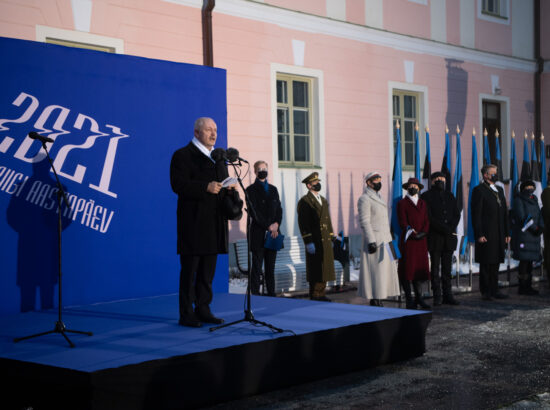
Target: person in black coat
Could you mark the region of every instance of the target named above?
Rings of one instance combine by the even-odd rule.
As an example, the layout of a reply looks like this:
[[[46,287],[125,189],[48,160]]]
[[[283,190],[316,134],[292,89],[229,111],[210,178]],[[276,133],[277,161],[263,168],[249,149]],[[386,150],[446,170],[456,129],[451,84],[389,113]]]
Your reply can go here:
[[[491,163],[482,167],[483,182],[473,189],[471,203],[473,228],[476,241],[475,246],[475,261],[480,264],[480,290],[484,300],[501,299],[508,297],[498,291],[498,278],[499,266],[504,260],[506,247],[510,240],[507,206],[503,189],[495,184],[497,180],[497,167]]]
[[[262,270],[262,264],[264,264],[264,278],[268,296],[275,296],[275,284],[274,273],[277,251],[263,247],[266,239],[266,235],[276,238],[280,233],[279,229],[282,218],[282,209],[277,188],[267,182],[268,171],[268,164],[264,161],[257,161],[254,165],[254,171],[257,177],[254,183],[246,189],[248,197],[254,209],[255,213],[250,222],[250,212],[248,221],[250,244],[250,250],[252,254],[251,285],[251,290],[252,294],[259,294],[260,282],[260,278]]]
[[[456,305],[460,303],[452,296],[451,274],[452,260],[452,255],[457,246],[457,238],[456,229],[460,219],[460,213],[458,208],[456,199],[452,193],[445,190],[445,185],[446,181],[445,176],[442,172],[436,172],[431,175],[432,186],[431,189],[423,193],[421,197],[428,205],[428,214],[430,225],[428,236],[428,248],[431,259],[431,280],[434,299],[434,305],[441,305],[441,303]]]
[[[541,260],[541,243],[540,236],[544,230],[544,224],[542,214],[538,204],[538,198],[534,195],[535,187],[535,182],[528,180],[521,183],[520,188],[520,193],[515,194],[512,211],[512,235],[511,246],[514,258],[520,261],[519,265],[518,276],[519,285],[518,294],[535,295],[540,292],[532,288],[532,274],[533,262]]]
[[[223,319],[215,317],[210,310],[209,306],[212,300],[212,283],[216,266],[217,254],[228,252],[228,228],[227,219],[223,211],[223,200],[227,190],[222,188],[222,182],[228,175],[224,160],[214,161],[210,156],[217,138],[217,125],[211,118],[202,117],[195,120],[193,140],[186,146],[176,151],[173,155],[170,166],[170,180],[173,191],[178,195],[177,214],[177,251],[180,256],[181,270],[180,274],[179,303],[180,325],[195,327],[201,327],[202,322],[218,324],[223,323]]]

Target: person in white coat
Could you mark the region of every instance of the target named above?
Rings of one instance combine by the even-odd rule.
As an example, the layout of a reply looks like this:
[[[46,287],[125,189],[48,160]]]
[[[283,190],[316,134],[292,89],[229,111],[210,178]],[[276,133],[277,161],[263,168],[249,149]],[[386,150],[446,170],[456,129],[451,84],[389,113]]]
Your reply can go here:
[[[364,191],[358,201],[358,208],[359,220],[362,232],[362,249],[360,263],[360,270],[358,290],[358,296],[370,299],[371,306],[383,306],[381,300],[391,296],[398,296],[400,292],[396,261],[392,259],[386,246],[393,239],[390,230],[388,208],[386,203],[379,194],[382,185],[380,172],[371,172],[366,176],[365,181]]]

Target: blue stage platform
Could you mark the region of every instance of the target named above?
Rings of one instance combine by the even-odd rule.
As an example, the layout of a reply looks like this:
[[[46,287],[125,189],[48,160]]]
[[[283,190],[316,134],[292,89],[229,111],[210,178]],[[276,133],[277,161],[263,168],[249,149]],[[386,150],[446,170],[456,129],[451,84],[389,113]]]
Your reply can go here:
[[[255,318],[289,331],[281,334],[246,322],[211,332],[208,325],[198,329],[182,327],[177,324],[178,300],[177,294],[66,308],[62,318],[68,328],[93,332],[93,336],[67,334],[77,347],[71,349],[61,334],[53,334],[13,343],[13,338],[51,330],[57,319],[57,311],[43,311],[7,316],[0,319],[0,363],[11,375],[7,390],[19,407],[97,409],[186,408],[203,406],[334,375],[421,355],[425,348],[425,332],[432,313],[400,309],[382,308],[282,298],[253,297],[252,305]],[[216,294],[211,306],[214,313],[229,322],[244,317],[244,299],[242,295]],[[354,359],[348,359],[352,350]]]

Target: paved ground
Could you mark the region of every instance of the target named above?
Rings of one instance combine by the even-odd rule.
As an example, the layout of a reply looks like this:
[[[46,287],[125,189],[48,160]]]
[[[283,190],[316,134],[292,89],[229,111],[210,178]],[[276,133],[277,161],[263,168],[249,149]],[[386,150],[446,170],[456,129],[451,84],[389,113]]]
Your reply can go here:
[[[216,406],[216,409],[250,408],[261,409],[329,409],[333,408],[421,409],[550,409],[550,324],[550,291],[545,281],[535,285],[542,291],[540,296],[518,296],[516,287],[504,288],[503,292],[510,295],[509,299],[491,302],[483,301],[477,292],[458,296],[462,305],[436,307],[426,335],[427,351],[423,356],[415,359],[301,385]],[[355,297],[355,290],[348,290],[331,296],[334,302],[364,304],[365,300]],[[340,352],[343,360],[353,360],[355,352]],[[387,302],[385,306],[398,306]]]

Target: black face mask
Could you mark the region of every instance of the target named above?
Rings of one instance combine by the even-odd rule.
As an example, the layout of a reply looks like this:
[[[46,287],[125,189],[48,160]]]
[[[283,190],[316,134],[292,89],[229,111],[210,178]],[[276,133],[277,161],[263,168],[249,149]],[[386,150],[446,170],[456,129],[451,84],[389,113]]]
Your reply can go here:
[[[312,189],[317,192],[319,192],[321,189],[321,183],[316,183],[318,184],[312,185]]]
[[[533,194],[535,190],[536,189],[531,188],[527,188],[522,191],[522,192],[529,196],[533,195]]]
[[[442,191],[445,189],[445,181],[438,180],[434,182],[434,187],[439,190]]]
[[[258,178],[261,180],[266,179],[268,175],[268,171],[264,170],[262,170],[258,172]]]
[[[412,188],[408,188],[407,190],[409,194],[409,195],[413,196],[417,194],[418,193],[418,189],[413,187]]]
[[[492,174],[494,175],[490,175],[490,181],[495,182],[499,181],[498,180],[498,175],[496,174]]]
[[[380,182],[376,182],[378,183],[373,183],[372,185],[372,189],[375,191],[379,191],[381,189],[382,185],[382,183]]]

